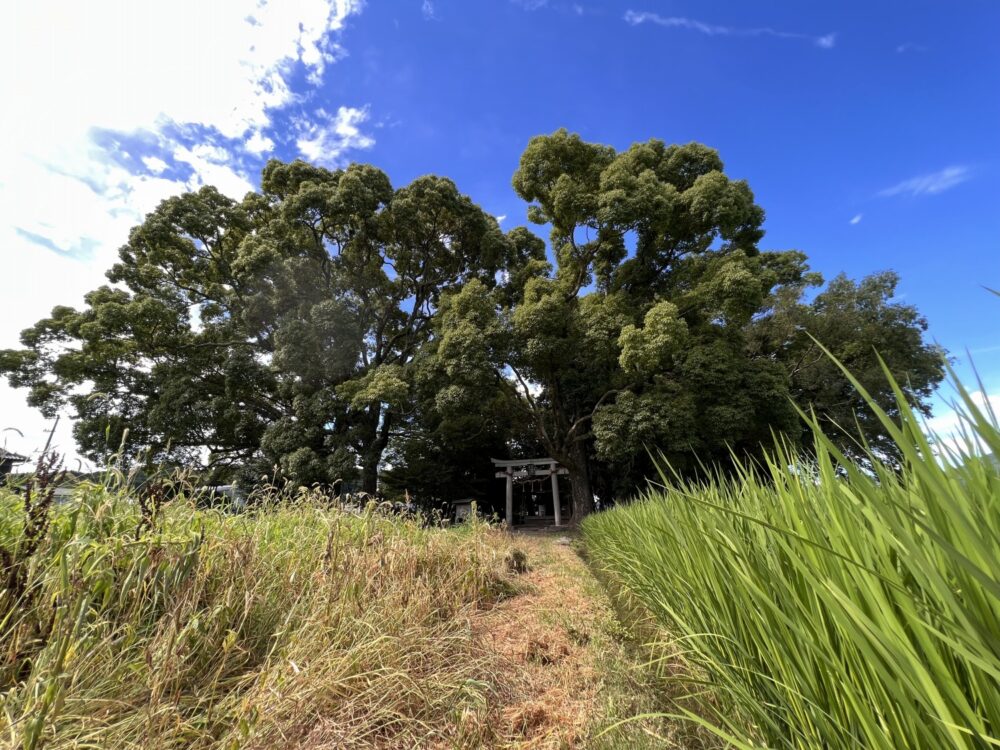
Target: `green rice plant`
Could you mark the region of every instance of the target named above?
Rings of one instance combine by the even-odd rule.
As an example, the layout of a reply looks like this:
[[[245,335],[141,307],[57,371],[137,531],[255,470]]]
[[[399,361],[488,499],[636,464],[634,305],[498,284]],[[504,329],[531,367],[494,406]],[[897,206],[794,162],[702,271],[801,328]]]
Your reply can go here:
[[[474,642],[465,614],[512,591],[509,536],[476,522],[461,530],[422,529],[417,523],[384,518],[372,511],[354,517],[309,494],[241,514],[199,509],[193,499],[180,495],[166,503],[159,487],[136,493],[126,488],[128,478],[110,471],[103,484],[80,484],[72,501],[48,509],[44,532],[29,550],[22,542],[33,521],[22,496],[0,489],[0,547],[30,552],[23,562],[23,587],[0,591],[0,746],[15,748],[260,748],[303,746],[369,747],[432,744],[473,747],[490,740],[493,725],[487,717],[499,683],[492,679],[490,655]]]
[[[902,421],[894,422],[868,399],[869,406],[891,433],[903,456],[902,465],[892,465],[870,452],[862,467],[837,450],[811,415],[814,449],[804,456],[780,440],[761,464],[736,460],[736,474],[687,483],[662,470],[663,485],[651,489],[642,501],[587,518],[582,531],[592,559],[614,583],[646,606],[671,636],[670,649],[682,652],[702,677],[692,691],[710,690],[704,711],[677,710],[739,747],[923,749],[1000,747],[1000,470],[993,457],[1000,456],[1000,431],[995,416],[957,383],[963,428],[958,446],[932,442],[896,387]]]

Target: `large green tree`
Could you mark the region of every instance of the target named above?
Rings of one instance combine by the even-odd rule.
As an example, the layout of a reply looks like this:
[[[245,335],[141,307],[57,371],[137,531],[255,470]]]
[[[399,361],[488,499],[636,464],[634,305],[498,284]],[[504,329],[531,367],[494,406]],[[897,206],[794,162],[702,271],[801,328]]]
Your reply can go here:
[[[359,470],[363,488],[374,492],[379,462],[398,414],[409,396],[410,363],[429,337],[439,295],[474,278],[492,285],[510,247],[494,219],[460,193],[450,180],[429,176],[396,190],[382,171],[364,164],[333,171],[301,163],[270,162],[263,172],[261,190],[236,203],[210,188],[166,200],[134,230],[108,275],[112,284],[88,294],[83,310],[61,307],[21,335],[24,348],[0,353],[0,366],[15,386],[30,387],[29,401],[49,413],[68,403],[77,416],[76,436],[84,452],[98,459],[119,444],[128,429],[130,446],[148,449],[153,460],[191,463],[207,455],[212,466],[279,467],[282,474],[302,482],[329,482]]]
[[[371,493],[376,489],[380,462],[394,429],[408,408],[414,376],[414,358],[430,338],[439,296],[473,279],[492,285],[508,259],[509,247],[494,218],[484,213],[448,179],[425,176],[394,192],[387,177],[373,166],[357,165],[335,172],[297,162],[287,166],[273,161],[264,171],[261,189],[269,207],[268,233],[259,241],[264,253],[280,258],[291,256],[295,265],[276,316],[285,328],[272,364],[284,375],[287,395],[307,413],[290,415],[273,431],[288,444],[275,451],[287,454],[298,443],[303,424],[322,435],[324,450],[298,448],[291,454],[308,462],[329,452],[331,431],[340,435],[349,452],[360,461],[362,487]],[[323,421],[340,408],[347,412],[340,423]],[[351,357],[348,369],[338,368],[338,356]]]
[[[928,323],[915,307],[894,297],[899,280],[894,272],[881,272],[855,282],[840,274],[810,299],[805,298],[809,289],[788,287],[773,295],[767,314],[755,320],[750,333],[750,346],[755,355],[781,360],[788,374],[790,396],[803,408],[813,410],[820,419],[828,423],[828,433],[848,455],[863,458],[862,443],[888,459],[897,459],[898,448],[836,363],[844,365],[885,412],[894,417],[898,415],[898,404],[885,373],[887,367],[903,390],[909,403],[920,413],[930,415],[929,397],[945,375],[945,351],[924,339]],[[808,439],[808,426],[802,421],[800,437]]]
[[[436,366],[432,346],[431,351],[422,353],[412,385],[409,411],[401,415],[387,451],[387,462],[390,466],[382,475],[380,485],[388,492],[400,497],[405,492],[422,504],[427,505],[470,497],[485,501],[502,491],[495,478],[495,469],[489,459],[509,455],[535,455],[540,451],[533,433],[511,408],[502,388],[486,387],[477,392],[474,404],[453,389],[449,378],[442,368]]]
[[[508,234],[522,261],[507,285],[495,289],[473,281],[441,302],[437,354],[452,380],[453,400],[470,399],[499,382],[512,405],[535,430],[542,447],[569,470],[576,522],[593,508],[593,485],[617,495],[633,492],[650,469],[648,450],[660,450],[677,470],[687,472],[726,462],[732,454],[759,453],[777,432],[796,437],[801,431],[794,403],[842,420],[858,400],[841,401],[850,384],[833,365],[795,365],[812,345],[808,333],[829,338],[836,354],[862,351],[866,370],[866,382],[871,382],[872,345],[885,344],[893,372],[909,381],[912,400],[922,404],[941,376],[939,352],[923,343],[923,322],[912,308],[892,304],[884,276],[866,280],[859,287],[838,279],[810,305],[801,301],[808,287],[819,282],[798,251],[764,252],[759,249],[764,215],[746,182],[727,178],[717,152],[699,144],[670,145],[654,140],[618,152],[562,130],[530,141],[512,181],[516,192],[529,203],[528,219],[549,226],[554,267],[545,262],[544,245],[527,234]],[[881,440],[878,424],[865,423],[866,434]]]
[[[576,521],[593,509],[593,460],[615,460],[644,450],[644,440],[666,437],[665,449],[687,456],[700,452],[708,459],[728,446],[756,446],[772,428],[785,429],[795,423],[782,365],[770,358],[750,356],[745,329],[777,285],[800,283],[806,267],[799,253],[760,253],[762,213],[746,183],[727,178],[717,153],[701,145],[668,146],[655,140],[618,152],[562,131],[530,141],[513,179],[515,190],[529,203],[529,219],[549,226],[554,269],[543,262],[541,242],[531,247],[531,258],[514,285],[494,290],[473,282],[441,303],[439,353],[455,383],[483,388],[483,373],[504,384],[512,403],[534,425],[541,444],[569,470]]]
[[[247,461],[255,454],[266,427],[287,408],[275,397],[276,379],[261,357],[271,344],[266,326],[252,331],[239,304],[257,294],[255,275],[240,264],[240,247],[254,231],[252,216],[243,207],[209,187],[197,192],[166,200],[132,232],[108,278],[115,286],[104,286],[86,295],[84,308],[56,307],[50,316],[21,333],[23,349],[0,352],[0,368],[8,374],[11,385],[30,388],[28,400],[48,415],[67,404],[76,415],[75,435],[83,453],[98,459],[117,449],[128,431],[130,447],[150,450],[150,460],[192,463],[209,450],[216,465]]]
[[[595,485],[602,494],[627,495],[650,473],[649,449],[662,451],[677,471],[693,472],[737,453],[758,453],[775,432],[801,437],[796,404],[846,428],[842,444],[850,451],[853,433],[877,449],[892,450],[879,423],[866,419],[856,392],[815,342],[825,344],[890,409],[876,349],[920,410],[942,375],[941,351],[924,341],[926,323],[914,308],[894,299],[896,276],[882,273],[855,283],[839,276],[820,292],[802,253],[761,251],[763,214],[746,182],[726,177],[718,153],[700,144],[670,145],[654,140],[619,151],[562,131],[530,140],[514,176],[514,189],[528,204],[528,219],[550,229],[548,245],[523,226],[505,233],[448,179],[427,176],[396,190],[382,171],[363,164],[332,171],[300,162],[267,164],[259,190],[236,202],[209,188],[166,200],[132,231],[105,285],[87,295],[83,309],[60,307],[22,334],[22,348],[0,352],[0,370],[47,414],[67,404],[77,416],[76,435],[83,452],[100,459],[123,442],[148,450],[150,461],[207,465],[231,476],[237,466],[255,478],[273,470],[304,484],[357,476],[365,490],[374,491],[387,450],[391,453],[389,485],[443,498],[472,487],[492,453],[545,451],[569,469],[575,522],[592,509]]]

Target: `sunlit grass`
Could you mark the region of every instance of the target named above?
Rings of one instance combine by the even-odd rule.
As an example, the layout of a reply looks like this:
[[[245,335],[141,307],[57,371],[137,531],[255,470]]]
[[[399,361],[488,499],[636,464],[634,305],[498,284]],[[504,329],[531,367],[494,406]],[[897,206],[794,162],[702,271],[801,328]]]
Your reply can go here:
[[[309,497],[245,515],[202,510],[180,496],[146,524],[133,494],[106,484],[80,486],[72,502],[53,508],[50,525],[40,545],[20,562],[26,580],[22,592],[6,588],[0,598],[0,743],[23,748],[220,748],[297,746],[301,743],[340,747],[413,746],[426,742],[475,747],[492,737],[487,712],[492,690],[487,655],[472,642],[464,613],[509,591],[507,536],[478,523],[462,530],[436,530],[369,512],[357,517],[326,508]],[[0,545],[14,558],[25,550],[24,500],[8,490],[0,490]]]
[[[921,422],[898,393],[903,420],[897,424],[874,408],[903,453],[902,467],[894,467],[871,455],[865,470],[842,455],[814,421],[815,455],[807,460],[780,443],[761,466],[739,465],[737,475],[694,484],[675,480],[664,467],[663,487],[651,490],[643,501],[588,518],[583,530],[592,561],[647,607],[675,639],[673,645],[701,672],[714,698],[700,715],[686,714],[741,747],[829,748],[981,748],[1000,745],[1000,474],[994,461],[975,455],[984,449],[1000,456],[1000,432],[995,417],[984,410],[958,385],[965,429],[964,447],[943,458],[925,436]]]

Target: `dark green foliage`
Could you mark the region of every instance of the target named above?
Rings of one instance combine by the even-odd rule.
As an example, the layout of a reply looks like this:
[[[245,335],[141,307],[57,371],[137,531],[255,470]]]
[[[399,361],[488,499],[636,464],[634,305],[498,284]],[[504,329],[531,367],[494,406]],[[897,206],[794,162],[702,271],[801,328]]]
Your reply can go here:
[[[769,331],[777,331],[808,285],[818,281],[799,252],[761,252],[763,214],[746,182],[727,178],[718,153],[699,144],[669,146],[654,140],[617,152],[563,131],[532,139],[514,176],[514,188],[529,204],[528,219],[550,226],[554,271],[539,261],[526,264],[502,291],[471,283],[441,304],[439,354],[455,387],[481,389],[487,381],[502,383],[513,405],[534,426],[541,446],[570,470],[577,520],[592,507],[591,483],[614,495],[631,493],[651,468],[645,458],[647,446],[659,446],[682,471],[729,460],[731,454],[758,453],[774,432],[800,432],[791,397],[824,413],[843,406],[800,386],[788,364],[796,340],[806,337],[808,326],[790,326],[767,347],[760,344]],[[895,373],[913,373],[915,399],[925,398],[941,376],[940,365],[929,366],[926,358],[938,354],[923,344],[920,318],[894,314],[888,295],[877,301],[890,313],[873,315],[880,334],[860,346],[893,336],[901,355],[890,361]],[[870,302],[845,300],[858,317]],[[830,371],[822,376],[842,389],[846,380]],[[907,337],[895,337],[896,324],[906,328]]]
[[[856,283],[842,275],[835,278],[810,303],[793,294],[776,294],[770,315],[753,325],[751,346],[757,354],[781,360],[789,375],[789,390],[796,403],[814,410],[840,448],[856,458],[863,458],[866,451],[857,441],[862,435],[871,450],[888,459],[898,459],[899,449],[831,358],[822,353],[821,343],[865,386],[878,406],[898,420],[900,413],[896,397],[887,383],[879,360],[880,356],[903,390],[908,404],[925,416],[929,414],[929,397],[944,375],[945,350],[923,341],[927,323],[915,307],[894,299],[899,277],[890,271],[869,276]],[[810,443],[808,427],[799,422],[805,444]]]
[[[940,350],[923,342],[926,324],[914,308],[894,301],[895,275],[879,274],[857,284],[840,277],[810,301],[803,295],[819,282],[802,253],[761,251],[763,213],[746,182],[726,177],[719,154],[701,144],[638,143],[620,152],[562,131],[531,139],[512,181],[533,222],[550,226],[550,246],[522,226],[505,233],[448,179],[426,175],[397,190],[376,167],[357,164],[338,170],[272,160],[262,174],[261,190],[236,203],[210,188],[166,200],[132,231],[106,286],[89,293],[81,310],[61,306],[22,334],[23,349],[0,352],[0,370],[47,415],[67,404],[77,417],[76,436],[83,452],[100,460],[126,443],[151,462],[190,465],[208,461],[210,480],[285,477],[302,484],[353,481],[372,493],[387,450],[392,459],[385,488],[437,500],[479,493],[476,482],[492,474],[487,458],[506,453],[545,453],[570,469],[577,521],[593,506],[593,485],[606,497],[632,494],[650,471],[646,448],[655,445],[685,474],[759,450],[775,433],[803,434],[793,403],[853,432],[859,401],[847,381],[818,355],[813,335],[856,371],[882,407],[892,409],[891,395],[877,389],[875,350],[880,351],[913,405],[922,410],[942,374]],[[882,426],[860,417],[861,434],[876,451],[893,452]]]
[[[25,349],[2,352],[0,366],[14,386],[30,387],[30,402],[49,414],[68,402],[78,417],[76,436],[84,453],[99,459],[117,449],[128,431],[128,445],[148,450],[150,461],[185,464],[199,461],[206,451],[217,470],[241,465],[250,476],[272,473],[272,466],[300,483],[331,482],[360,473],[363,487],[374,492],[378,463],[409,397],[411,360],[428,339],[439,295],[474,277],[491,285],[511,249],[494,221],[444,178],[424,177],[397,191],[376,168],[358,164],[336,172],[301,163],[270,162],[263,172],[262,191],[237,204],[210,188],[164,201],[130,236],[108,278],[123,288],[103,287],[87,296],[83,310],[60,307],[21,336]]]

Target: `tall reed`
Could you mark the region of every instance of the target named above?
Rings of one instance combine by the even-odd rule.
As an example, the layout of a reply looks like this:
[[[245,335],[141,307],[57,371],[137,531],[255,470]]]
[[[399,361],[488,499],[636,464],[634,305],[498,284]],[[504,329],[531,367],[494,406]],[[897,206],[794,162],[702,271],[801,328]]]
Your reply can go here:
[[[762,465],[738,464],[737,475],[697,483],[675,480],[664,466],[662,487],[651,489],[645,500],[588,518],[583,533],[592,558],[620,586],[645,605],[673,637],[673,642],[700,671],[714,698],[701,716],[681,710],[689,719],[706,724],[737,747],[923,749],[1000,747],[1000,471],[993,457],[1000,456],[1000,430],[994,415],[957,384],[964,428],[958,445],[932,444],[897,387],[902,420],[897,424],[868,401],[903,453],[900,467],[869,453],[864,468],[843,456],[811,417],[815,450],[805,458],[780,441]]]

